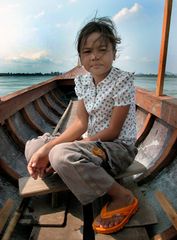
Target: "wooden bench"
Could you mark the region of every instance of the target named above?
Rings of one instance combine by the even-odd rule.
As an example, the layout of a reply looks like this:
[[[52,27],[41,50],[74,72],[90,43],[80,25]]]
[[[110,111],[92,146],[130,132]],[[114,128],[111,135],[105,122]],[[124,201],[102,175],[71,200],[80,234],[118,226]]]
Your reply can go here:
[[[19,179],[19,193],[22,198],[30,198],[35,196],[39,196],[49,194],[57,193],[69,190],[59,177],[58,174],[55,173],[43,179],[39,178],[35,180],[31,177],[23,177]],[[87,204],[89,205],[83,206],[83,220],[84,224],[83,229],[83,238],[84,240],[91,239],[95,239],[94,233],[92,229],[92,223],[93,219],[92,210],[93,212],[92,204]],[[146,169],[141,163],[134,161],[130,167],[123,173],[116,177],[118,181],[125,178],[144,172]],[[40,224],[40,223],[37,225],[42,226],[47,226],[47,222],[46,224]],[[98,234],[96,239],[105,239],[99,237],[100,235]],[[57,226],[57,224],[55,225],[54,223],[53,227]],[[153,218],[153,222],[154,224],[154,220]],[[78,221],[77,218],[76,221]],[[63,227],[65,227],[64,224]],[[131,230],[126,230],[129,231]]]
[[[136,215],[127,225],[125,229],[117,234],[106,236],[108,235],[96,234],[95,236],[91,225],[93,220],[92,211],[92,205],[87,205],[83,207],[83,236],[79,235],[78,231],[74,230],[78,228],[78,225],[82,227],[82,222],[79,218],[74,216],[76,209],[72,200],[74,210],[74,214],[69,213],[69,219],[63,227],[64,228],[58,228],[58,224],[51,226],[51,218],[46,215],[46,208],[42,212],[38,208],[39,214],[43,214],[41,223],[41,219],[37,227],[35,227],[32,234],[38,236],[37,240],[47,240],[48,233],[53,234],[61,234],[61,236],[65,236],[70,231],[72,238],[68,237],[67,239],[86,240],[94,239],[99,240],[112,240],[117,239],[122,240],[126,239],[127,240],[132,239],[132,234],[137,235],[134,239],[136,240],[141,239],[147,240],[149,239],[143,225],[153,224],[157,223],[157,218],[153,215],[151,207],[145,202],[141,201],[140,205],[140,209]],[[60,194],[62,197],[63,191],[68,191],[67,187],[62,181],[56,173],[50,176],[43,179],[37,178],[39,179],[35,180],[31,177],[23,177],[19,179],[19,193],[23,199],[39,196],[45,195],[51,193],[61,192]],[[139,173],[146,170],[143,165],[135,161],[124,173],[117,177],[118,180],[127,178],[131,184],[128,183],[128,187],[137,195],[137,189],[131,189],[132,180],[129,177]],[[51,211],[58,211],[59,220],[62,217],[64,222],[64,217],[63,208],[62,211],[58,208]],[[46,228],[39,229],[40,226],[45,227],[48,225],[50,225]],[[70,220],[73,225],[71,228],[70,224]],[[55,215],[53,220],[55,223]],[[51,238],[55,240],[54,236]],[[36,202],[34,205],[37,206]],[[62,240],[65,238],[60,238]],[[42,203],[41,206],[42,209]],[[82,211],[82,209],[79,210]]]
[[[52,175],[43,179],[39,178],[36,180],[35,180],[31,177],[23,177],[19,179],[19,193],[23,198],[25,197],[29,197],[51,193],[63,191],[65,191],[68,189],[67,187],[58,176],[56,173]],[[142,164],[136,161],[134,161],[127,169],[124,173],[122,173],[115,178],[119,180],[136,174],[142,173],[147,169]]]

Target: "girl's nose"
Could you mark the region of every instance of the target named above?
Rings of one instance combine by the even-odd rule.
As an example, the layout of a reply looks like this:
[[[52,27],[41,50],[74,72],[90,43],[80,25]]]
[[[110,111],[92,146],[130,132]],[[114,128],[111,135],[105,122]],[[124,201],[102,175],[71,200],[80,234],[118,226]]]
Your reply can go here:
[[[94,60],[98,60],[99,58],[99,54],[95,51],[94,50],[91,54],[91,59]]]

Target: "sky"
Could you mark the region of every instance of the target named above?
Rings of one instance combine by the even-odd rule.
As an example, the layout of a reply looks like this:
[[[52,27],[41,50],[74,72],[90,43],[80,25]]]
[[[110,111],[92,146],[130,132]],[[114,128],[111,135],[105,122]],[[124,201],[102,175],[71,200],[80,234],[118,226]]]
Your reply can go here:
[[[111,18],[116,26],[117,31],[122,40],[121,44],[118,48],[116,59],[113,66],[129,71],[137,73],[157,73],[160,51],[164,4],[164,0],[68,0],[0,0],[0,72],[10,72],[17,73],[30,72],[28,73],[40,72],[44,73],[51,72],[67,72],[78,64],[78,57],[76,49],[76,38],[79,31],[87,22],[96,16],[99,17],[107,16]],[[177,0],[173,0],[173,7],[171,23],[166,72],[177,73],[177,32],[175,28],[175,23],[177,23]]]

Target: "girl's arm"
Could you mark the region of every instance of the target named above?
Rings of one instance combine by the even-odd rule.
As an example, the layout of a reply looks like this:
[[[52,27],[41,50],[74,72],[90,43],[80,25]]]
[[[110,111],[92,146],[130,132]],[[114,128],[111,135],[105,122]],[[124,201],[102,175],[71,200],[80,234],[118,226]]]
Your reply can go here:
[[[86,132],[88,124],[88,114],[85,108],[85,106],[83,100],[79,100],[77,105],[76,116],[73,122],[62,134],[53,140],[44,145],[44,147],[50,149],[57,144],[67,142],[71,142],[73,141],[81,138],[82,134]]]
[[[90,137],[83,139],[86,141],[96,141],[99,139],[102,141],[112,141],[118,137],[121,131],[123,125],[128,113],[129,109],[130,106],[128,105],[124,106],[118,106],[113,108],[111,117],[109,127],[105,129]]]

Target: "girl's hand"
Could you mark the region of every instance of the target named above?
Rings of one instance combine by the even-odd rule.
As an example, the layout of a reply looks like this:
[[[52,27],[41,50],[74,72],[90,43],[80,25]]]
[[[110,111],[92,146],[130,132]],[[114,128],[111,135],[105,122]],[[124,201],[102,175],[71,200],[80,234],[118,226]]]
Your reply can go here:
[[[35,153],[34,153],[29,162],[27,168],[30,175],[35,179],[37,179],[39,177],[43,177],[45,173],[45,171],[48,165],[49,161],[48,154],[49,154],[49,150],[44,147],[42,147]]]

